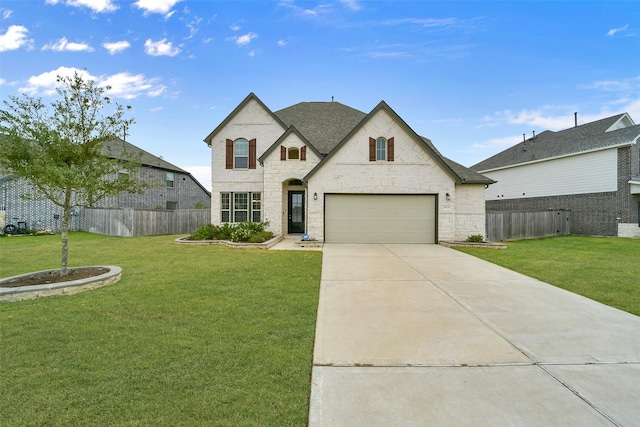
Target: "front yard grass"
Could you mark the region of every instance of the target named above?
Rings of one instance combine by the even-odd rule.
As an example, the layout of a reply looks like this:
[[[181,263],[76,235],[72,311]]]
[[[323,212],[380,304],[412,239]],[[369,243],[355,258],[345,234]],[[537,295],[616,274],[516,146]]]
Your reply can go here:
[[[640,267],[638,261],[640,254],[640,240],[603,237],[563,236],[557,237],[507,242],[508,249],[504,250],[469,248],[455,248],[461,251],[570,291],[636,315],[640,315]]]
[[[205,425],[228,426],[298,426],[306,424],[321,265],[320,252],[233,249],[222,246],[190,246],[173,244],[173,236],[121,238],[71,232],[69,266],[116,265],[123,267],[123,276],[119,283],[74,295],[0,304],[0,426],[158,425],[187,426]],[[0,278],[60,266],[60,236],[8,237],[0,239]]]

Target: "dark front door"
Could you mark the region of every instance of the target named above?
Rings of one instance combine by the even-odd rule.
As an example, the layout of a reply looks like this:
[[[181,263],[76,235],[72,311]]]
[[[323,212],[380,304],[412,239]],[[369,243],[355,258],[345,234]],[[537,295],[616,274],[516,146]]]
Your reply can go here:
[[[305,229],[304,222],[304,191],[288,191],[288,233],[303,233]]]

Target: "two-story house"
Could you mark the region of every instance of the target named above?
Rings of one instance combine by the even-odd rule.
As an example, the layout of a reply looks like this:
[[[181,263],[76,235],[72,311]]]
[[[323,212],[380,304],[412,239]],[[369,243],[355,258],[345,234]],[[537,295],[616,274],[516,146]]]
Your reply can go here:
[[[217,224],[247,221],[269,222],[271,230],[277,234],[307,233],[310,237],[327,242],[363,242],[437,243],[442,240],[461,240],[471,235],[484,234],[485,224],[484,197],[485,187],[494,181],[442,156],[429,139],[419,136],[383,100],[367,114],[337,102],[304,102],[273,112],[252,92],[204,139],[212,151],[212,188],[211,209],[212,223]]]
[[[526,211],[556,209],[571,210],[571,234],[616,236],[640,238],[640,153],[638,143],[640,136],[640,128],[626,112],[585,124],[578,125],[576,116],[573,127],[560,131],[545,131],[529,138],[473,166],[472,169],[497,181],[486,192],[486,211]]]

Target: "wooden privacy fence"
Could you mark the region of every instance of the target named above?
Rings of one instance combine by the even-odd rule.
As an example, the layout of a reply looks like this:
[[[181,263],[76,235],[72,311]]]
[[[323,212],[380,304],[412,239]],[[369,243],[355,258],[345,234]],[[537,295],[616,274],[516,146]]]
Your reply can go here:
[[[487,240],[496,241],[512,240],[543,237],[559,235],[570,235],[570,210],[548,210],[546,211],[518,211],[486,212],[486,226]]]
[[[184,234],[190,234],[202,225],[210,224],[211,214],[210,209],[176,210],[149,210],[126,208],[84,208],[83,213],[84,217],[83,230],[93,233],[127,237],[151,235]]]

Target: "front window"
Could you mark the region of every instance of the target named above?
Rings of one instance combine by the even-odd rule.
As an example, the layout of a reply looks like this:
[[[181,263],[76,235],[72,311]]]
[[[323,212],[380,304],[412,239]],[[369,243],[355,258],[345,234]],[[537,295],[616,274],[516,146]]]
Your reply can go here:
[[[166,186],[170,188],[173,188],[174,186],[174,173],[172,172],[166,172]]]
[[[230,222],[230,193],[222,193],[221,196],[221,218],[222,222]]]
[[[376,160],[380,160],[385,161],[387,158],[387,143],[386,139],[381,137],[376,140]]]
[[[261,220],[261,193],[252,193],[252,222],[260,222]]]
[[[221,221],[234,223],[243,222],[261,222],[261,192],[239,192],[237,193],[221,193]]]
[[[249,152],[249,142],[245,139],[239,139],[234,142],[234,168],[241,169],[247,169],[249,165],[248,166]]]
[[[294,147],[288,149],[288,158],[291,159],[299,159],[299,149]]]

